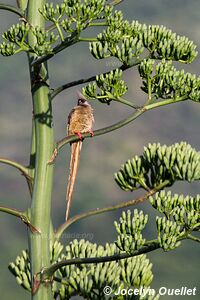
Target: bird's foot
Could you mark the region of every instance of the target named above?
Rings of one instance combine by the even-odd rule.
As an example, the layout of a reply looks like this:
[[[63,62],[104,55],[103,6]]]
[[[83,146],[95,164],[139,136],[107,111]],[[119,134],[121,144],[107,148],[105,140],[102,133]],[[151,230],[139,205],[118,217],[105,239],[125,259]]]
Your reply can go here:
[[[75,133],[79,138],[82,142],[84,139],[81,133],[79,132],[75,132]],[[94,132],[91,130],[86,131],[92,136],[90,137],[94,137]]]
[[[90,133],[91,137],[94,137],[94,132],[91,130],[89,130],[88,133]]]
[[[83,141],[83,137],[81,133],[79,132],[74,133],[78,136],[81,141]]]

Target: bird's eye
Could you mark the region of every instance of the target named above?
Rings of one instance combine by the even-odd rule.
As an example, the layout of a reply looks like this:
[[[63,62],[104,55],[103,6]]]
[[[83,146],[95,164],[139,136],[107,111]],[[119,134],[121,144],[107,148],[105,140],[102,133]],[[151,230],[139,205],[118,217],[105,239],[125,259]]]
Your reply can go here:
[[[78,103],[79,101],[79,104],[84,104],[85,102],[85,100],[83,99],[79,99]]]

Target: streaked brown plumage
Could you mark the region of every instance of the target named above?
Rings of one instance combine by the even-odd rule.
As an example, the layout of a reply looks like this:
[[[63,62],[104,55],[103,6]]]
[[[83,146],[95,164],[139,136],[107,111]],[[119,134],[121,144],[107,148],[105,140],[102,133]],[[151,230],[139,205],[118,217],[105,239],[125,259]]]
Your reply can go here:
[[[78,101],[77,106],[72,109],[68,117],[67,135],[77,134],[81,140],[76,142],[72,142],[71,147],[71,152],[70,167],[68,183],[66,195],[67,206],[66,215],[66,220],[68,219],[69,211],[71,203],[74,186],[77,173],[78,166],[82,144],[82,138],[81,133],[89,132],[93,137],[92,127],[94,122],[93,111],[92,107],[87,101],[85,97],[78,91]]]

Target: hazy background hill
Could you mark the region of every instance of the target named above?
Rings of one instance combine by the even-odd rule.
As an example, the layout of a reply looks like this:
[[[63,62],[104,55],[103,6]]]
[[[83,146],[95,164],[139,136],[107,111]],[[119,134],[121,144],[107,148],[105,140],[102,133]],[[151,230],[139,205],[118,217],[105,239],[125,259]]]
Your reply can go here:
[[[116,203],[134,198],[135,194],[122,192],[113,180],[113,175],[128,158],[141,153],[144,146],[151,142],[157,142],[170,144],[184,140],[199,150],[199,126],[200,104],[188,102],[158,109],[147,113],[128,126],[112,133],[86,141],[83,148],[80,167],[75,190],[71,214]],[[0,156],[5,156],[27,165],[30,142],[32,110],[26,55],[20,54],[9,58],[0,57]],[[126,0],[117,8],[122,10],[126,18],[148,24],[161,24],[180,34],[187,36],[197,44],[199,50],[200,2],[196,0],[185,1],[179,0],[154,0],[144,1]],[[171,288],[179,288],[184,285],[190,288],[198,287],[200,296],[199,272],[200,262],[197,244],[185,242],[178,250],[167,253],[160,251],[153,252],[149,256],[154,265],[153,269],[154,275],[153,287],[157,288],[164,286]],[[19,299],[24,300],[29,298],[27,292],[17,286],[14,278],[7,269],[8,263],[16,258],[22,249],[27,247],[26,232],[25,226],[14,218],[0,213],[0,237],[1,241],[0,256],[0,287],[2,300]],[[74,46],[61,53],[49,62],[51,85],[54,88],[66,82],[85,77],[113,68],[115,60],[98,62],[89,53],[87,43]],[[64,237],[63,242],[67,244],[71,238],[88,238],[91,242],[103,243],[107,241],[113,242],[116,238],[113,221],[119,217],[121,212],[115,212],[82,221],[71,227]],[[24,178],[16,171],[10,167],[0,164],[0,204],[26,210],[30,202],[28,191]],[[56,227],[64,221],[66,181],[66,169],[69,163],[69,146],[63,148],[56,161],[55,170],[53,202],[53,219]],[[67,115],[76,102],[76,89],[82,87],[78,87],[63,92],[55,99],[53,104],[55,115],[54,120],[56,141],[65,136]],[[95,110],[95,128],[101,128],[125,117],[130,113],[128,109],[116,103],[109,106],[94,102],[93,106]],[[143,103],[145,96],[139,88],[141,83],[136,70],[130,70],[123,74],[129,85],[128,97],[139,104]],[[0,33],[17,21],[17,17],[4,11],[0,11]],[[199,184],[179,184],[174,186],[173,190],[180,193],[196,195],[199,191]],[[180,68],[185,68],[199,75],[199,58],[191,65],[176,65]],[[145,204],[138,206],[153,217],[155,213],[146,202]],[[147,232],[148,237],[153,234],[154,224]],[[199,299],[198,296],[187,296],[187,299]],[[5,3],[15,4],[14,0]],[[171,299],[182,299],[177,296]],[[162,297],[163,300],[170,297]]]

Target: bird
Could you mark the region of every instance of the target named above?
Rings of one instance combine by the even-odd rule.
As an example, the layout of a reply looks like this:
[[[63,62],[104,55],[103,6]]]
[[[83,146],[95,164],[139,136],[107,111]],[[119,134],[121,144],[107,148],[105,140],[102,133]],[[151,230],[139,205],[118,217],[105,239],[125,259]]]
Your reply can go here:
[[[71,142],[71,152],[70,163],[68,183],[67,187],[66,196],[67,206],[65,220],[67,221],[68,219],[70,207],[71,204],[73,191],[77,173],[80,156],[80,154],[82,147],[83,140],[82,133],[89,133],[93,138],[94,134],[92,129],[94,122],[93,109],[84,96],[78,90],[77,94],[78,100],[77,105],[71,111],[68,116],[67,125],[67,136],[72,135],[76,135],[79,137],[79,141]]]

